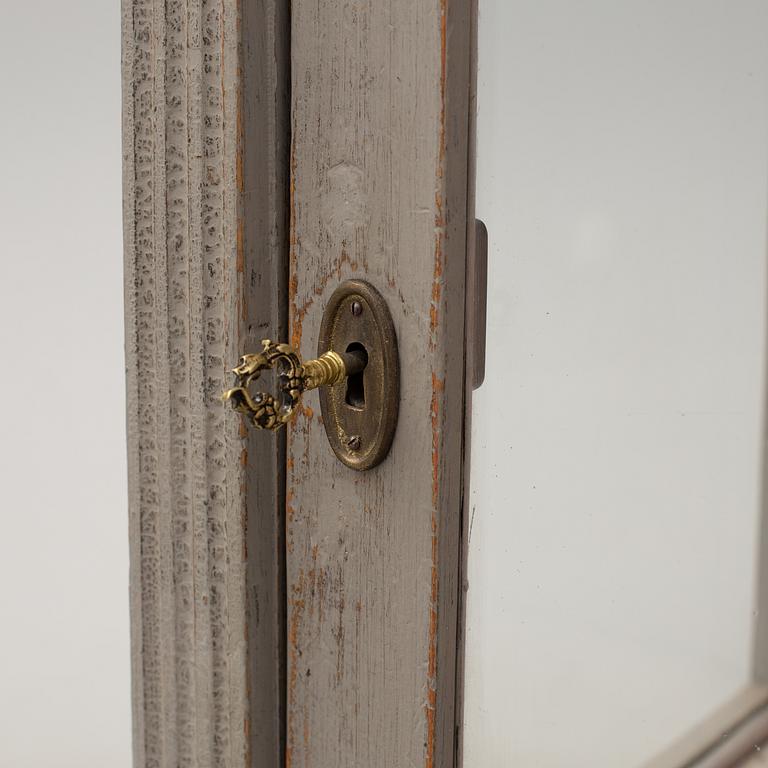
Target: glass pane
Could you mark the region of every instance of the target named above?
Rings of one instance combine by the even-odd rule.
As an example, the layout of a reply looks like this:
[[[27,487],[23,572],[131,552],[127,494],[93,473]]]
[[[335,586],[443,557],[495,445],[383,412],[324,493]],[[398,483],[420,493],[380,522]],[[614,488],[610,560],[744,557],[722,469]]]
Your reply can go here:
[[[490,229],[486,381],[474,398],[466,692],[465,765],[469,768],[628,768],[642,765],[750,683],[752,676],[757,537],[761,501],[766,303],[766,242],[768,203],[768,2],[480,0],[477,214]]]

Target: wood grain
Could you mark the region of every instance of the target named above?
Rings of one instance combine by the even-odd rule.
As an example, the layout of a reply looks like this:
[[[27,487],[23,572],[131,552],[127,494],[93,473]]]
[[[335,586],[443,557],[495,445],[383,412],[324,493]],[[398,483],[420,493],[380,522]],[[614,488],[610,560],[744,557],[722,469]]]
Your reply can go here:
[[[245,438],[238,419],[223,408],[218,395],[230,381],[229,369],[261,325],[280,322],[276,301],[270,298],[284,286],[285,141],[278,138],[285,131],[287,94],[276,85],[283,72],[288,20],[282,3],[227,0],[123,0],[124,207],[134,734],[134,765],[149,768],[278,765],[280,750],[279,700],[280,696],[281,577],[275,538],[261,542],[282,526],[278,504],[280,444],[259,445]],[[257,654],[247,656],[248,636]],[[248,561],[246,543],[253,545]]]
[[[399,424],[390,456],[377,468],[361,474],[338,463],[327,444],[314,392],[289,434],[287,493],[288,647],[288,707],[286,764],[289,768],[447,766],[454,764],[458,603],[461,542],[464,373],[464,289],[467,231],[467,127],[469,84],[469,3],[440,0],[393,0],[387,3],[294,0],[292,7],[292,154],[290,300],[291,339],[307,357],[315,353],[323,307],[339,281],[355,276],[371,282],[389,302],[398,335],[402,374]]]

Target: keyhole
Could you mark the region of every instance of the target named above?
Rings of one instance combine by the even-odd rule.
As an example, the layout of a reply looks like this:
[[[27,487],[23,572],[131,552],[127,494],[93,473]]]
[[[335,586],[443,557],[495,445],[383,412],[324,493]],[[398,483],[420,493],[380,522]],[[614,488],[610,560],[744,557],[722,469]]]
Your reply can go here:
[[[365,408],[365,398],[364,369],[359,372],[351,375],[347,377],[347,386],[345,398],[345,402],[350,406],[354,408],[361,409]],[[361,358],[365,367],[368,361],[368,356],[367,351],[363,345],[357,342],[353,342],[347,346],[346,352],[353,354]]]

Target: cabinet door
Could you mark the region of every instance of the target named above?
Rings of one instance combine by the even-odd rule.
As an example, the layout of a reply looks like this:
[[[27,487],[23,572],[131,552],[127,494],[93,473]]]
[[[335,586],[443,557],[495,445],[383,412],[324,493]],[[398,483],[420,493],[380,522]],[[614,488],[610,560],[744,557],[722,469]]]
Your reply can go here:
[[[287,472],[287,765],[302,768],[416,766],[434,768],[453,765],[457,725],[456,690],[463,482],[462,473],[464,393],[464,294],[467,234],[468,142],[471,19],[469,2],[395,0],[389,3],[295,0],[292,4],[292,158],[289,322],[291,342],[306,358],[316,356],[322,316],[334,289],[350,277],[367,281],[382,295],[392,314],[398,344],[401,375],[398,425],[388,457],[375,468],[358,472],[339,461],[329,447],[316,393],[307,394],[301,415],[289,426]]]

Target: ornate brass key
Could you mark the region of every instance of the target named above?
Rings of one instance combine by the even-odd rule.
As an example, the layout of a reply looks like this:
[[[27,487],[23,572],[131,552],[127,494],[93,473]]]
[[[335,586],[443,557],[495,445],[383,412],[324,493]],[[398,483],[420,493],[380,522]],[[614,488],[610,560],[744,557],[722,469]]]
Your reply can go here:
[[[223,393],[222,399],[230,402],[234,409],[247,415],[255,426],[262,429],[277,430],[292,418],[304,391],[339,383],[349,376],[361,372],[366,364],[365,356],[355,352],[340,353],[329,351],[316,358],[303,363],[295,349],[287,343],[275,343],[267,339],[262,341],[263,350],[259,353],[243,355],[233,372],[237,377],[236,386]],[[251,393],[250,387],[260,376],[263,370],[278,368],[278,396],[264,392]]]
[[[289,421],[298,409],[302,394],[308,390],[319,388],[322,423],[332,450],[342,463],[357,471],[370,470],[386,458],[392,444],[398,418],[400,370],[395,329],[386,301],[373,286],[361,280],[347,280],[339,285],[330,296],[323,312],[318,341],[318,358],[303,362],[292,345],[263,340],[261,352],[243,355],[234,371],[236,384],[221,396],[238,411],[245,414],[256,428],[275,431]],[[255,384],[264,370],[277,369],[277,391],[274,395],[256,389]]]

